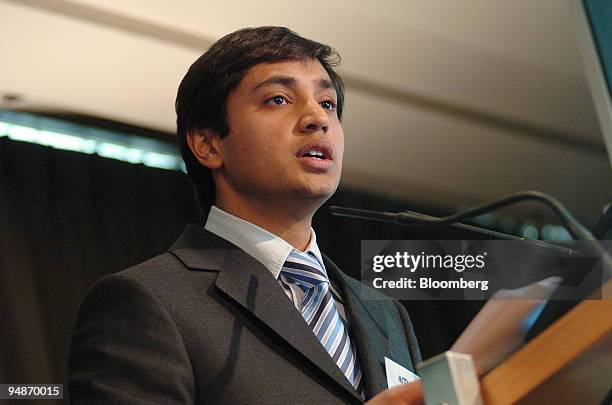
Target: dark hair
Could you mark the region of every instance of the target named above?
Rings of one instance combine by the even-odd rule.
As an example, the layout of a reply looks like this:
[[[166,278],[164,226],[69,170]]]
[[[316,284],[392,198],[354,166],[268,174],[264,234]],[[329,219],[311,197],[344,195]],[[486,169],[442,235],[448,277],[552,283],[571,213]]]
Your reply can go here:
[[[265,26],[238,30],[225,36],[216,42],[192,64],[179,86],[175,106],[177,117],[177,132],[181,155],[185,163],[188,175],[196,187],[197,196],[201,211],[205,216],[215,199],[215,188],[210,169],[200,164],[189,148],[186,138],[189,132],[206,129],[211,129],[224,138],[230,131],[227,116],[227,99],[230,92],[237,87],[250,68],[258,64],[291,60],[317,59],[328,74],[337,94],[337,115],[341,120],[344,100],[344,86],[342,80],[332,67],[339,65],[340,57],[337,52],[327,45],[304,38],[284,27]]]

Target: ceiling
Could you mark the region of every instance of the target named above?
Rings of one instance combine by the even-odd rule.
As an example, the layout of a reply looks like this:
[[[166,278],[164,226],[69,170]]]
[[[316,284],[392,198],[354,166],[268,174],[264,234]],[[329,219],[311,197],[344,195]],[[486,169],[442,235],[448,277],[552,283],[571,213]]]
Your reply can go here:
[[[348,85],[345,118],[346,149],[343,184],[402,197],[409,200],[453,207],[483,202],[518,190],[533,189],[549,192],[568,205],[585,222],[591,225],[612,195],[610,167],[582,68],[574,32],[574,20],[566,1],[552,0],[441,0],[319,1],[253,1],[71,0],[0,0],[0,50],[2,54],[0,94],[15,94],[23,98],[19,106],[52,108],[99,116],[170,132],[174,132],[174,99],[178,84],[191,63],[216,39],[240,27],[262,25],[285,25],[305,36],[334,46],[343,57],[341,71]]]

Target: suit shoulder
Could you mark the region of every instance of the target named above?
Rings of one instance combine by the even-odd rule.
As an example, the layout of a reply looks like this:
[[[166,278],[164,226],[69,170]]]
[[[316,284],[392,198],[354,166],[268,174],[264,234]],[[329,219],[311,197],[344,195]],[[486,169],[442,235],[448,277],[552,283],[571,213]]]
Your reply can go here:
[[[160,298],[188,288],[192,283],[195,276],[194,272],[189,269],[171,253],[165,252],[146,261],[121,271],[107,275],[97,280],[92,289],[105,289],[111,286],[129,288],[134,288],[147,291],[147,293]],[[200,277],[198,280],[205,281],[207,277]],[[215,278],[210,277],[211,281]]]
[[[168,252],[166,252],[119,272],[114,274],[132,278],[142,281],[156,277],[161,277],[170,273],[174,273],[184,271],[185,267],[175,256]]]
[[[124,270],[104,277],[97,281],[94,286],[100,286],[100,284],[113,285],[126,288],[134,288],[142,290],[152,297],[154,297],[169,308],[177,308],[183,306],[191,306],[190,301],[194,297],[201,299],[207,299],[208,295],[201,292],[207,291],[213,286],[218,275],[219,270],[188,266],[172,252],[165,252],[146,261]],[[206,260],[207,256],[200,255],[199,258]]]
[[[172,272],[172,266],[178,266],[173,261],[173,257],[168,254],[161,254],[144,262],[121,271],[106,275],[97,280],[86,292],[82,301],[81,310],[93,301],[103,305],[112,301],[118,302],[129,301],[136,301],[141,300],[146,297],[153,298],[155,295],[150,287],[152,281],[159,279],[166,272]]]

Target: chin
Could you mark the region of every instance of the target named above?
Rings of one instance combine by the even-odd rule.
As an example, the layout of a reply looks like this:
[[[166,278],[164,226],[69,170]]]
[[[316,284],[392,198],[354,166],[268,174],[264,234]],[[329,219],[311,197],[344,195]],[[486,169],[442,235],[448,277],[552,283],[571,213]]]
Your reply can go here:
[[[313,200],[320,200],[322,204],[333,195],[337,189],[338,185],[334,184],[335,185],[321,185],[317,187],[313,186],[309,187],[305,187],[304,189],[300,190],[299,195],[303,198]]]

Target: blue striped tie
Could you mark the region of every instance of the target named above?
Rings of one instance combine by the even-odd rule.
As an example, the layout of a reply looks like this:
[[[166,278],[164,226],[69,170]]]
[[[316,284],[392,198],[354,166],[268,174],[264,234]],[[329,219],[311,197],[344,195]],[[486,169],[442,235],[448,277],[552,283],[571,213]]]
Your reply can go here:
[[[280,278],[285,287],[290,290],[294,303],[299,302],[302,316],[305,320],[326,350],[338,366],[347,379],[363,397],[363,383],[362,372],[353,345],[336,307],[327,277],[321,265],[314,255],[293,250],[284,264],[280,274]]]

